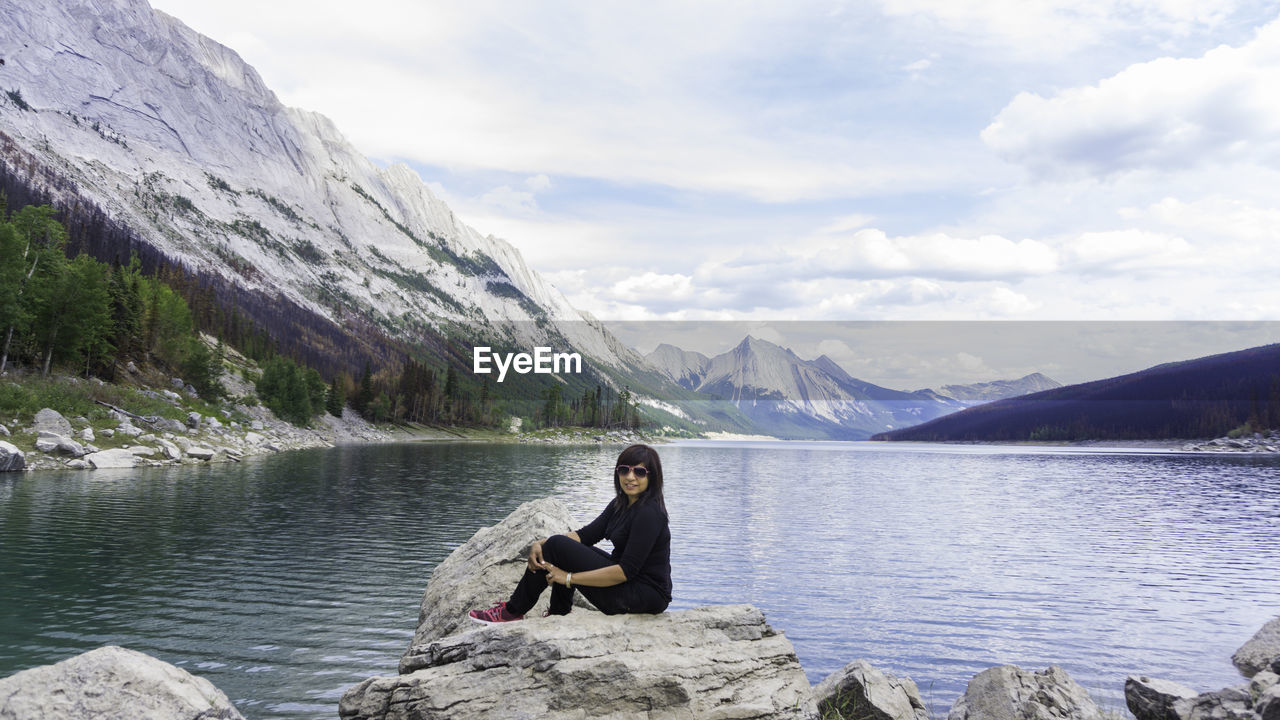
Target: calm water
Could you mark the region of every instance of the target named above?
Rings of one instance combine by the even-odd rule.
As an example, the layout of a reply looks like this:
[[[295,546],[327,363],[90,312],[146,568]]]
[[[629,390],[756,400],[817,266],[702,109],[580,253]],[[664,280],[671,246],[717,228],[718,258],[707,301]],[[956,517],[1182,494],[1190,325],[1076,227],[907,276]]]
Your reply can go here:
[[[993,664],[1062,665],[1106,704],[1122,706],[1122,679],[1134,671],[1211,690],[1239,681],[1228,657],[1266,620],[1280,613],[1280,463],[1275,458],[856,443],[692,444],[662,447],[673,533],[674,610],[721,602],[753,602],[791,639],[812,682],[857,657],[916,680],[939,718],[975,673]],[[371,674],[392,674],[413,633],[419,600],[432,567],[480,527],[496,522],[525,500],[549,495],[564,499],[585,523],[611,494],[608,471],[619,449],[444,444],[336,448],[211,467],[0,476],[0,677],[112,642],[146,652],[212,679],[249,718],[334,718],[341,692]]]

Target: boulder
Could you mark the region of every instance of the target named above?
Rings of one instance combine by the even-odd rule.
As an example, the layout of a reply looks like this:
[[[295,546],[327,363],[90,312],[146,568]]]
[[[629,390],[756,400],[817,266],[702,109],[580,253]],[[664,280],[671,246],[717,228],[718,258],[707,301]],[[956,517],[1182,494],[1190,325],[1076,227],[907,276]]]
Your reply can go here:
[[[484,627],[412,647],[401,662],[401,675],[369,678],[342,695],[338,714],[345,720],[519,719],[560,720],[596,718],[700,718],[813,719],[817,717],[807,681],[789,641],[770,627],[759,610],[749,605],[731,605],[652,615],[615,615],[581,612]]]
[[[1173,714],[1180,720],[1256,720],[1256,716],[1252,711],[1253,703],[1247,685],[1211,692],[1203,693],[1192,699],[1180,699],[1173,704]]]
[[[825,678],[813,690],[813,696],[822,717],[831,720],[929,720],[929,713],[914,682],[909,678],[900,678],[884,672],[862,660],[857,660]]]
[[[261,431],[264,430],[264,426],[262,422],[258,420],[253,420],[255,421],[251,421],[249,425],[250,429],[257,431]]]
[[[85,427],[78,433],[78,437],[83,441],[89,443],[95,442],[96,438],[92,427]]]
[[[77,470],[82,470],[91,469],[91,465],[83,459],[73,459],[66,463],[66,468]]]
[[[186,421],[187,428],[195,429],[199,429],[201,423],[202,417],[200,413],[193,411],[188,413]]]
[[[1177,720],[1178,716],[1174,711],[1175,703],[1182,700],[1193,700],[1199,695],[1195,690],[1174,682],[1140,676],[1128,676],[1125,685],[1125,697],[1128,708],[1137,720]]]
[[[1280,684],[1280,675],[1269,669],[1260,672],[1254,675],[1249,684],[1249,689],[1251,698],[1256,705],[1262,695],[1272,687]]]
[[[197,446],[191,446],[186,449],[186,455],[195,459],[207,461],[212,459],[216,452],[215,450],[207,447]]]
[[[1077,683],[1061,667],[1051,666],[1043,671],[1025,671],[1011,664],[989,668],[981,672],[970,681],[965,692],[954,704],[948,715],[949,720],[1104,720],[1104,715],[1085,689]]]
[[[114,436],[116,430],[109,428],[101,430],[101,434],[105,437],[110,438]]]
[[[35,444],[35,450],[46,453],[56,453],[78,457],[85,455],[85,449],[81,444],[63,435],[58,434],[45,430],[41,430]]]
[[[72,427],[70,422],[58,412],[49,408],[44,408],[37,412],[34,417],[32,429],[35,433],[48,432],[62,436],[68,436],[72,434]]]
[[[128,451],[135,456],[144,457],[153,457],[157,452],[156,448],[140,445],[128,448]]]
[[[216,416],[208,416],[205,421],[208,427],[214,429],[218,429],[222,427],[222,423],[218,419]]]
[[[46,720],[50,718],[90,718],[144,720],[244,720],[242,716],[223,693],[207,680],[194,676],[182,669],[142,653],[114,646],[105,646],[58,663],[29,669],[0,680],[0,720]]]
[[[186,382],[183,379],[174,377],[175,378],[171,378],[171,384],[174,388],[181,389],[185,386]]]
[[[128,435],[132,437],[137,437],[145,433],[146,431],[133,425],[131,422],[127,421],[122,423],[116,428],[116,432],[124,435]]]
[[[20,471],[24,469],[25,465],[25,454],[14,445],[6,441],[0,441],[0,472]]]
[[[174,433],[185,433],[188,429],[186,425],[179,421],[169,418],[161,418],[155,423],[155,427],[158,431]]]
[[[87,455],[83,458],[95,469],[126,468],[134,468],[137,463],[137,457],[127,449],[118,448],[98,452]]]
[[[0,423],[0,437],[10,437],[11,433],[8,428],[4,425]]]
[[[433,570],[421,603],[418,624],[412,644],[420,645],[475,626],[467,616],[467,610],[490,606],[509,597],[526,569],[527,555],[532,543],[554,534],[566,533],[586,523],[575,524],[566,506],[553,499],[540,499],[524,503],[497,525],[480,529],[465,543],[457,548]],[[550,595],[548,590],[529,614],[539,616],[545,611]],[[575,599],[582,597],[575,592]]]
[[[158,444],[165,458],[172,461],[180,460],[182,456],[182,451],[173,443],[166,440],[159,440]]]
[[[1248,641],[1233,654],[1232,661],[1242,674],[1246,677],[1251,677],[1258,672],[1271,666],[1273,662],[1280,661],[1280,617],[1276,617],[1268,622]]]
[[[1265,691],[1257,700],[1254,705],[1255,712],[1261,720],[1280,720],[1280,685],[1274,685]]]

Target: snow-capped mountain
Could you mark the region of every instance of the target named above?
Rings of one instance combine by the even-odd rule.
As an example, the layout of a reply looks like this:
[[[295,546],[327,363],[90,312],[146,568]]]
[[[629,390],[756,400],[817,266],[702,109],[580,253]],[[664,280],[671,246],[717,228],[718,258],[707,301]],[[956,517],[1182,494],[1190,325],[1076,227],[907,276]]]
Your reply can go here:
[[[946,386],[943,391],[926,390],[911,392],[892,390],[854,378],[826,355],[807,362],[788,349],[748,335],[738,346],[713,358],[665,344],[645,356],[645,360],[683,387],[733,402],[756,426],[757,431],[787,438],[864,439],[883,430],[912,426],[993,399],[998,392],[1010,397],[1058,385],[1039,373],[1016,381]]]
[[[371,321],[389,335],[411,342],[422,330],[466,327],[479,336],[490,332],[517,347],[557,345],[619,370],[642,365],[639,358],[527,266],[513,245],[469,228],[403,163],[381,169],[358,152],[324,115],[284,106],[257,73],[235,53],[140,0],[65,0],[36,3],[0,0],[0,163],[64,207],[89,202],[170,260],[198,272],[218,275],[240,288],[284,295],[297,306],[338,323],[351,316]]]

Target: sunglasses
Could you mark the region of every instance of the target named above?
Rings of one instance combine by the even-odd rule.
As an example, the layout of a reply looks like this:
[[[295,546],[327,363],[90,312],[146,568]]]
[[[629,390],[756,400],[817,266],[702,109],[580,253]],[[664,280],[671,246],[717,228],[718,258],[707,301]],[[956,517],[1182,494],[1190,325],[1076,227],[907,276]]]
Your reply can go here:
[[[630,472],[634,473],[635,477],[639,479],[645,479],[648,475],[648,469],[641,465],[617,465],[617,472],[619,477],[624,477]]]

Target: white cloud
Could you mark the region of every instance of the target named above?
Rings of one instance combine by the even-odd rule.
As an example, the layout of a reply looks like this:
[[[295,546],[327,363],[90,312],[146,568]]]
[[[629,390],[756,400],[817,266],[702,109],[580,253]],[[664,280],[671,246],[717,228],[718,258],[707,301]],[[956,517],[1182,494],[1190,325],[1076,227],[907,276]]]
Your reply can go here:
[[[1063,54],[1082,47],[1096,44],[1115,33],[1132,30],[1154,31],[1175,36],[1185,35],[1196,29],[1217,26],[1232,14],[1238,3],[1232,1],[1156,0],[879,0],[886,14],[904,17],[926,17],[948,30],[971,38],[975,44],[997,42],[1005,44],[1012,48],[1037,54]]]
[[[1150,232],[1130,229],[1112,231],[1084,233],[1064,243],[1062,252],[1064,263],[1069,269],[1090,272],[1130,273],[1139,272],[1144,273],[1179,268],[1192,268],[1200,264],[1200,259],[1186,239]]]
[[[1252,41],[1238,48],[1221,46],[1197,58],[1164,58],[1136,64],[1092,86],[1067,89],[1047,98],[1034,93],[1020,93],[981,134],[985,143],[1002,156],[1046,176],[1072,170],[1083,170],[1101,175],[1139,168],[1164,170],[1243,161],[1276,164],[1280,145],[1280,20],[1263,27]]]

